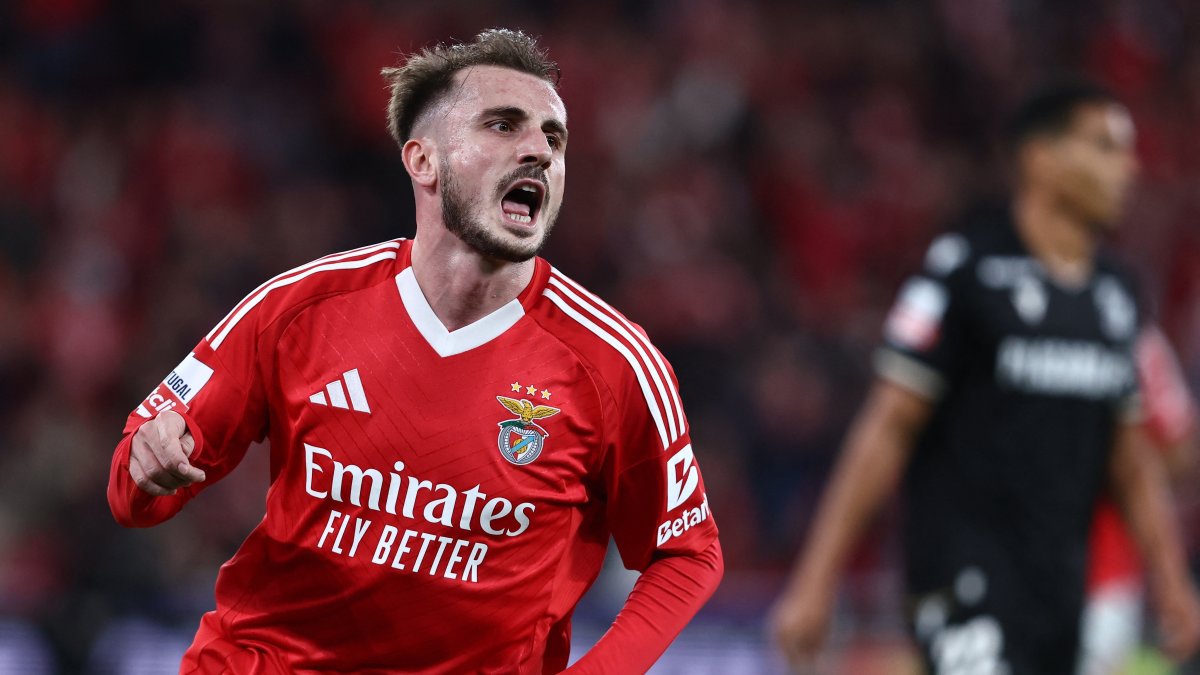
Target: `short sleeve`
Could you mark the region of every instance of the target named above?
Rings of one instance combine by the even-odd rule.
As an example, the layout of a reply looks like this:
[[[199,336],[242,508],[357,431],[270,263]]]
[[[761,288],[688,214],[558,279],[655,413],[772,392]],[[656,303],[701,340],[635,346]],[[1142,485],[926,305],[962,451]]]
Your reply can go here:
[[[966,270],[970,252],[966,239],[959,234],[946,234],[934,241],[927,254],[922,270],[904,281],[884,324],[883,344],[874,357],[877,375],[931,400],[939,399],[966,349],[965,313]]]
[[[1197,423],[1197,410],[1178,359],[1168,340],[1156,325],[1149,324],[1142,329],[1137,342],[1135,352],[1144,412],[1144,421],[1148,432],[1157,446],[1167,448],[1183,443],[1195,430]]]
[[[702,552],[718,535],[683,412],[674,373],[656,350],[648,352],[641,372],[627,373],[614,384],[610,416],[616,425],[602,470],[607,499],[607,521],[623,562],[628,569],[643,570],[658,556]]]
[[[1146,345],[1143,341],[1152,329],[1148,328],[1140,299],[1141,292],[1135,277],[1127,273],[1121,266],[1107,260],[1102,255],[1100,264],[1111,268],[1106,272],[1099,273],[1093,287],[1093,296],[1098,313],[1100,332],[1103,338],[1109,340],[1113,349],[1118,350],[1129,365],[1126,383],[1113,397],[1112,402],[1118,420],[1125,424],[1142,424],[1145,420],[1145,403],[1142,384],[1142,351]]]

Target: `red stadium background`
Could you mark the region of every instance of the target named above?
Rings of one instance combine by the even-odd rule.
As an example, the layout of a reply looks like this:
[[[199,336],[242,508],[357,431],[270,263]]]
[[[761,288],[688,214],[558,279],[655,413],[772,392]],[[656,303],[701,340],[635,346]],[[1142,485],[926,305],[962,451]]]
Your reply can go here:
[[[1177,349],[1194,390],[1200,387],[1200,15],[1200,4],[1186,0],[742,2],[712,0],[641,2],[482,2],[16,0],[0,7],[0,672],[171,672],[211,600],[215,572],[263,513],[265,453],[252,451],[242,468],[168,524],[149,531],[122,531],[111,520],[104,496],[110,454],[126,414],[225,312],[260,281],[322,254],[412,233],[411,189],[383,121],[386,92],[378,71],[401,54],[446,38],[468,39],[484,27],[511,26],[539,35],[560,63],[571,130],[567,199],[545,256],[641,323],[676,366],[729,569],[723,587],[654,672],[779,672],[782,666],[762,634],[763,616],[802,540],[821,485],[869,376],[869,355],[898,282],[945,221],[972,204],[1003,195],[1005,172],[994,143],[1005,112],[1027,88],[1064,69],[1086,73],[1117,90],[1137,121],[1144,180],[1115,246],[1140,271],[1146,299]],[[880,520],[849,572],[832,639],[830,672],[906,673],[895,529],[900,507]],[[611,619],[631,582],[617,570],[604,576],[578,613],[578,649],[585,649]]]

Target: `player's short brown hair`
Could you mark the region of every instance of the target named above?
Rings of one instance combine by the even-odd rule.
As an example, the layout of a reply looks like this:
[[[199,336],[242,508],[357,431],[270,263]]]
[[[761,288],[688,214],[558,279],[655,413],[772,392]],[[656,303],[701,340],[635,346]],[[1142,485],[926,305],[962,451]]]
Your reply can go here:
[[[390,84],[391,96],[387,111],[389,132],[401,146],[410,138],[414,124],[424,112],[452,87],[455,72],[477,65],[501,66],[536,76],[557,86],[560,68],[537,43],[536,39],[519,30],[497,28],[482,31],[473,42],[448,45],[441,43],[411,55],[399,66],[381,69],[382,75]]]

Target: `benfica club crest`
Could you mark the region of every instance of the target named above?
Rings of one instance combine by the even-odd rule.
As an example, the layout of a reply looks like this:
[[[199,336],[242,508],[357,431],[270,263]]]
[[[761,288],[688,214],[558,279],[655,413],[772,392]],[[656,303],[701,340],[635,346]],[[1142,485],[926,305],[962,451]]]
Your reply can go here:
[[[517,465],[524,465],[533,462],[541,453],[545,440],[549,434],[532,420],[546,418],[559,413],[560,409],[543,405],[534,406],[529,400],[519,400],[497,395],[497,400],[507,409],[520,417],[499,423],[498,447],[503,456],[510,462]]]

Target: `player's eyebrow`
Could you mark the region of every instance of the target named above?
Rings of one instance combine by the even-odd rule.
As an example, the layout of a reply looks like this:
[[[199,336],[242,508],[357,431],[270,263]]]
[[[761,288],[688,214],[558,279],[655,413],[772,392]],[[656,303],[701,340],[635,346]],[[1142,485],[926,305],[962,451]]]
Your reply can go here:
[[[544,121],[542,125],[542,130],[548,132],[558,135],[562,143],[566,142],[568,137],[568,133],[565,125],[556,119],[551,118]]]
[[[484,110],[481,114],[481,117],[499,117],[516,121],[523,121],[528,119],[529,115],[524,109],[514,106],[495,106]]]
[[[518,106],[496,106],[484,110],[480,115],[483,119],[497,117],[517,122],[529,121],[530,117],[528,112]],[[567,139],[568,133],[564,123],[554,118],[548,118],[540,125],[543,131],[551,132],[559,136],[564,143]]]

